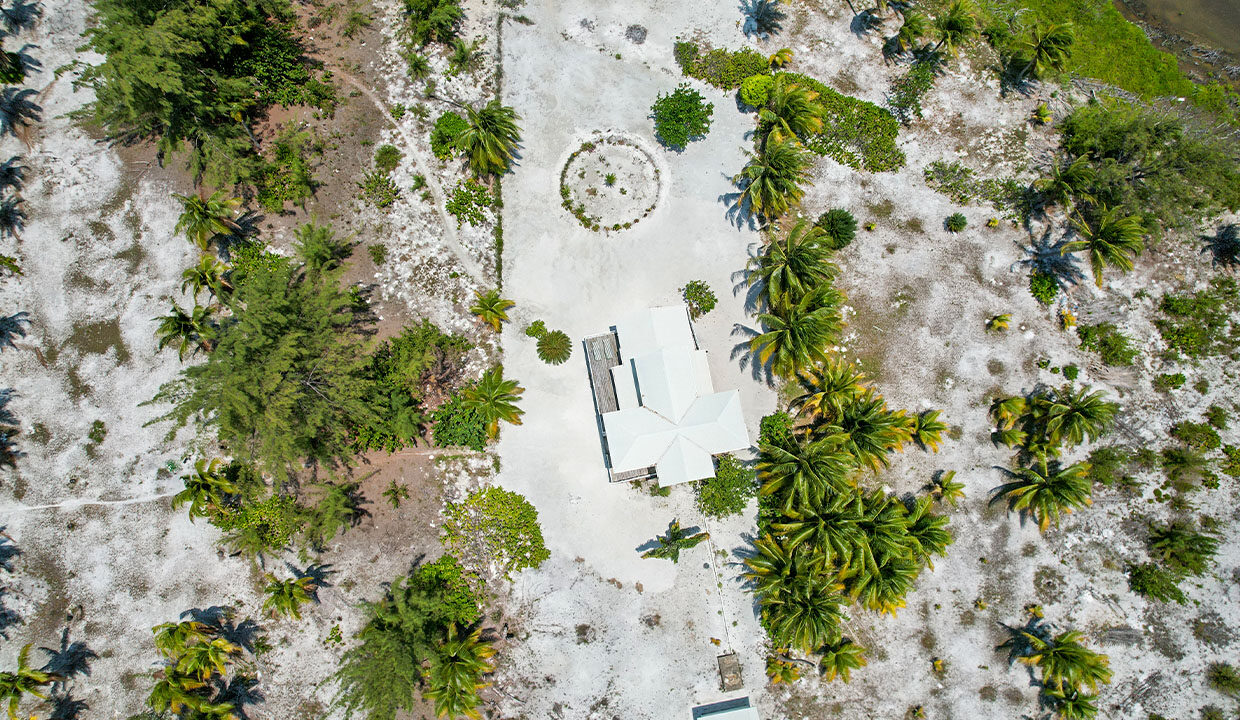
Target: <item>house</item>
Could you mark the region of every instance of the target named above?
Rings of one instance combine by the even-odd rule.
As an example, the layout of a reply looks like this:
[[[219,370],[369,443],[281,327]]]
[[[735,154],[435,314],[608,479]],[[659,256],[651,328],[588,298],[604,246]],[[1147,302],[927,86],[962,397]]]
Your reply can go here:
[[[611,332],[585,339],[586,357],[602,429],[604,449],[613,482],[655,476],[662,487],[714,476],[713,455],[750,448],[737,389],[715,392],[705,352],[697,346],[686,305],[676,305],[646,309],[618,322]]]

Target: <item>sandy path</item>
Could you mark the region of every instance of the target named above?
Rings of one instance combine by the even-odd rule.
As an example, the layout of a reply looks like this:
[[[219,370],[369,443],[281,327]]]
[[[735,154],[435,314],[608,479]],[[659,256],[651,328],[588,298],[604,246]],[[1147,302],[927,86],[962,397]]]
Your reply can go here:
[[[335,73],[357,89],[375,105],[385,119],[401,136],[404,146],[401,151],[414,159],[415,163],[421,170],[433,199],[433,203],[440,218],[444,232],[442,240],[468,274],[479,283],[484,283],[484,276],[479,265],[470,254],[468,249],[460,243],[455,228],[455,221],[449,217],[446,211],[446,197],[431,167],[431,161],[420,148],[418,141],[392,119],[389,108],[370,88],[343,70],[334,70]]]
[[[12,514],[47,509],[77,509],[84,506],[119,506],[139,504],[155,501],[175,496],[177,492],[162,493],[121,500],[96,500],[76,499],[68,500],[58,503],[28,506],[24,505],[13,505],[0,507],[0,515]]]

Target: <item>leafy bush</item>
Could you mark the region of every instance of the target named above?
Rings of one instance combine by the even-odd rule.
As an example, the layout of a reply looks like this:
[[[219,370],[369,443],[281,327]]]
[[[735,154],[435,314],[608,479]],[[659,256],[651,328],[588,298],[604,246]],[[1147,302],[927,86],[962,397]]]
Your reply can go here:
[[[254,179],[257,200],[263,209],[271,213],[282,213],[286,203],[302,203],[313,195],[317,184],[308,163],[311,155],[321,153],[321,145],[316,140],[312,133],[289,127],[280,132],[273,144],[273,152],[270,160],[265,160]]]
[[[1153,381],[1153,386],[1156,390],[1164,392],[1183,387],[1186,382],[1186,376],[1182,373],[1175,373],[1173,374],[1161,374],[1155,377]]]
[[[1221,439],[1217,431],[1208,424],[1182,421],[1172,426],[1170,433],[1173,437],[1184,443],[1188,448],[1200,451],[1208,451],[1222,447]]]
[[[1240,698],[1240,674],[1234,666],[1224,662],[1214,662],[1207,667],[1206,677],[1208,684],[1214,689],[1228,696]]]
[[[464,12],[460,5],[460,0],[403,0],[405,25],[404,30],[410,45],[420,47],[432,41],[445,43],[456,37],[459,25],[464,18]]]
[[[486,421],[476,409],[467,406],[461,393],[457,392],[452,394],[446,402],[434,411],[432,417],[434,421],[433,438],[435,445],[442,447],[465,446],[477,451],[483,450],[487,440],[487,432]]]
[[[767,74],[757,74],[744,79],[741,84],[739,91],[739,97],[742,103],[751,107],[757,108],[765,106],[769,97],[770,89],[773,83],[773,77]]]
[[[361,187],[362,196],[373,206],[380,209],[392,206],[401,192],[388,173],[375,171],[366,174]]]
[[[556,365],[562,364],[568,360],[572,352],[572,344],[568,335],[559,330],[546,332],[538,338],[537,351],[540,359],[549,364]]]
[[[1082,325],[1077,327],[1077,332],[1082,348],[1098,352],[1103,362],[1108,365],[1115,366],[1129,366],[1133,364],[1139,352],[1132,344],[1131,339],[1118,330],[1114,323],[1104,322],[1093,325]]]
[[[457,218],[458,228],[467,220],[471,226],[476,226],[485,221],[484,209],[495,206],[495,198],[486,187],[473,178],[469,178],[455,187],[446,203],[447,212]]]
[[[510,579],[512,574],[528,568],[536,568],[551,555],[545,546],[536,509],[523,495],[496,487],[472,492],[462,503],[449,503],[445,512],[444,529],[444,547],[461,558],[464,562],[480,571],[492,565],[497,566],[505,577]]]
[[[791,80],[818,93],[817,101],[822,108],[823,132],[806,139],[806,147],[818,155],[830,157],[840,163],[856,169],[877,172],[896,170],[905,164],[905,155],[894,144],[901,125],[890,112],[872,103],[844,95],[805,75],[786,73]]]
[[[1161,565],[1170,571],[1181,576],[1199,576],[1205,573],[1218,550],[1219,540],[1214,534],[1196,530],[1189,523],[1182,521],[1174,521],[1169,524],[1151,524],[1148,545],[1150,552]]]
[[[1076,380],[1079,375],[1079,367],[1073,364],[1069,364],[1062,368],[1063,374],[1066,379],[1070,381]]]
[[[1130,589],[1143,596],[1164,602],[1175,602],[1181,604],[1186,603],[1186,597],[1178,585],[1178,580],[1176,576],[1153,563],[1148,562],[1128,567],[1128,580]]]
[[[535,320],[525,328],[524,333],[529,337],[537,339],[542,337],[548,332],[544,320]]]
[[[1235,280],[1229,277],[1214,277],[1208,289],[1195,293],[1165,295],[1160,302],[1160,310],[1167,317],[1155,319],[1155,324],[1164,340],[1172,351],[1179,352],[1190,357],[1197,357],[1227,353],[1236,348],[1238,328],[1231,321],[1230,317],[1240,296],[1240,291]]]
[[[455,112],[446,110],[436,121],[431,131],[430,138],[431,149],[436,158],[443,160],[449,159],[457,152],[456,141],[469,127],[469,122]]]
[[[715,476],[701,481],[696,485],[696,502],[698,510],[705,516],[716,519],[720,519],[743,513],[749,500],[756,496],[756,476],[753,470],[747,468],[731,454],[725,454],[717,458]]]
[[[763,417],[760,423],[760,443],[783,448],[793,447],[794,441],[792,434],[793,419],[787,412],[779,411]]]
[[[380,266],[386,262],[388,252],[386,246],[381,244],[375,244],[367,246],[367,250],[374,264]]]
[[[946,218],[945,225],[946,229],[950,232],[954,233],[958,233],[964,230],[967,225],[967,218],[962,213],[956,212]]]
[[[1223,448],[1224,458],[1220,465],[1220,470],[1226,474],[1234,478],[1240,478],[1240,447],[1228,445]]]
[[[713,310],[717,303],[717,296],[704,281],[694,280],[687,283],[681,290],[683,298],[689,309],[690,316],[694,319],[698,319]]]
[[[1207,422],[1213,427],[1219,430],[1225,430],[1227,426],[1229,415],[1225,409],[1217,405],[1213,405],[1207,410],[1206,417]]]
[[[1098,483],[1106,486],[1111,486],[1124,479],[1124,472],[1133,460],[1132,454],[1126,448],[1115,446],[1096,448],[1090,454],[1088,460],[1090,467],[1089,476],[1092,482]]]
[[[1048,305],[1052,303],[1058,295],[1059,291],[1059,285],[1055,278],[1051,275],[1036,270],[1031,272],[1029,284],[1031,294],[1036,300],[1044,305]]]
[[[651,113],[654,123],[656,137],[667,147],[675,149],[683,149],[690,141],[703,138],[709,131],[713,109],[713,103],[706,103],[700,93],[685,84],[681,84],[670,94],[661,93],[651,107]]]
[[[913,63],[905,74],[893,81],[891,89],[887,96],[887,104],[893,114],[902,124],[909,125],[913,118],[922,118],[922,101],[927,93],[933,88],[937,75],[934,64],[930,62],[918,61]]]
[[[396,147],[390,144],[384,144],[377,149],[375,154],[374,161],[376,168],[383,172],[391,172],[398,167],[403,155]]]
[[[291,545],[294,537],[301,531],[305,523],[305,511],[291,497],[273,492],[263,500],[220,508],[218,513],[210,518],[210,522],[224,532],[222,543],[233,551],[256,555],[267,553],[278,553]]]
[[[839,250],[851,244],[856,234],[857,222],[854,216],[846,209],[836,208],[821,214],[814,225],[823,231],[826,246],[833,250]]]
[[[684,74],[701,80],[720,89],[729,90],[738,88],[746,77],[767,73],[768,65],[766,57],[756,51],[746,48],[733,52],[722,49],[709,50],[704,56],[697,44],[690,42],[677,42],[674,47],[674,56]]]

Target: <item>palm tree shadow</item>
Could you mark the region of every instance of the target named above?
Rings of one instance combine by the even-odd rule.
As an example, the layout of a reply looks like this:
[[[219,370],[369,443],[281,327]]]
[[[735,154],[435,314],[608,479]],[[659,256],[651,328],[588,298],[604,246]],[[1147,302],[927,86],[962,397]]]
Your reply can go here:
[[[211,628],[222,638],[245,649],[250,652],[254,652],[254,642],[260,629],[258,625],[253,619],[247,618],[239,623],[234,622],[235,611],[232,607],[213,606],[206,608],[195,608],[185,611],[179,616],[183,619],[188,618],[196,622],[200,622]]]
[[[1206,244],[1201,253],[1211,255],[1212,265],[1230,269],[1240,265],[1240,223],[1233,223],[1219,226],[1215,234],[1211,236],[1207,235],[1198,236]]]
[[[748,338],[733,346],[728,359],[737,360],[739,367],[743,370],[749,370],[751,377],[756,381],[765,383],[769,386],[774,385],[774,376],[768,363],[761,363],[752,349],[750,341],[760,335],[758,330],[736,323],[730,335]]]
[[[17,50],[13,52],[25,72],[28,73],[41,70],[43,68],[41,61],[26,52],[30,49],[40,49],[39,45],[27,43]]]
[[[758,216],[752,211],[751,202],[747,199],[741,201],[743,188],[736,184],[736,180],[732,176],[722,175],[725,179],[738,187],[737,191],[720,194],[717,199],[728,207],[724,215],[731,224],[739,230],[747,228],[751,230],[758,230]]]
[[[23,620],[22,616],[14,610],[4,606],[4,595],[8,592],[8,588],[0,587],[0,638],[6,640],[10,640],[7,629],[22,624]]]
[[[0,13],[4,27],[10,33],[15,33],[33,27],[42,16],[43,12],[42,4],[37,0],[13,0],[12,6],[7,8],[0,8]]]
[[[733,282],[732,292],[734,297],[744,292],[745,296],[744,308],[747,314],[755,314],[760,311],[765,288],[763,283],[753,281],[754,271],[747,267],[733,272],[730,276]],[[762,243],[752,243],[748,249],[749,257],[754,260],[761,255]]]
[[[788,16],[778,8],[779,0],[742,0],[739,7],[744,19],[742,31],[746,37],[753,36],[760,40],[766,40],[782,31],[782,21]]]
[[[12,315],[0,318],[0,353],[7,348],[16,349],[14,338],[25,338],[27,334],[27,328],[31,323],[28,313],[23,310]],[[7,405],[7,396],[5,401]]]
[[[1074,286],[1087,277],[1080,267],[1080,261],[1076,255],[1063,253],[1068,241],[1067,236],[1056,242],[1051,241],[1052,228],[1048,228],[1040,238],[1032,239],[1029,246],[1021,248],[1027,255],[1026,259],[1017,262],[1028,266],[1040,273],[1054,278],[1061,289],[1066,291],[1069,286]]]
[[[248,720],[249,717],[245,710],[246,705],[256,705],[261,703],[266,699],[258,687],[259,683],[257,678],[245,675],[239,674],[229,679],[227,684],[222,690],[219,696],[220,701],[233,703],[233,713],[242,720]]]
[[[14,135],[34,122],[42,121],[42,108],[30,99],[37,96],[37,91],[30,88],[20,88],[11,86],[5,88],[0,95],[0,137],[10,134]]]
[[[23,189],[28,168],[20,163],[21,156],[14,155],[0,165],[0,192],[10,190],[19,197]]]
[[[89,709],[89,704],[82,700],[74,699],[69,691],[62,694],[54,694],[50,698],[53,708],[52,712],[49,716],[49,720],[75,720],[85,711]]]
[[[13,542],[10,536],[4,532],[6,528],[0,525],[0,569],[11,573],[14,572],[13,559],[21,555],[22,551]]]
[[[43,647],[39,649],[50,656],[42,669],[59,677],[53,685],[53,689],[63,690],[67,681],[76,676],[90,676],[90,662],[99,657],[84,641],[69,641],[70,630],[67,626],[62,632],[59,649]]]
[[[25,228],[26,214],[22,206],[24,202],[20,196],[13,196],[0,200],[0,237],[8,235],[20,239],[20,232]]]
[[[231,263],[233,251],[250,243],[260,234],[260,224],[267,217],[256,211],[251,210],[234,219],[238,229],[235,233],[224,235],[218,235],[214,238],[221,260]]]
[[[335,586],[326,579],[336,573],[331,564],[312,564],[307,566],[303,569],[299,569],[291,563],[286,561],[284,566],[296,577],[307,577],[312,579],[317,588],[326,588]]]
[[[1044,641],[1049,641],[1053,628],[1041,618],[1034,616],[1025,625],[1017,627],[1011,626],[1001,622],[996,623],[1008,633],[1009,639],[994,649],[997,651],[1008,649],[1007,661],[1009,668],[1023,658],[1036,652],[1025,633]],[[1038,679],[1032,666],[1027,666],[1027,670],[1031,687],[1044,687]]]
[[[866,9],[856,13],[850,22],[850,30],[855,36],[862,37],[868,36],[870,32],[878,28],[882,24],[882,19],[870,9]]]

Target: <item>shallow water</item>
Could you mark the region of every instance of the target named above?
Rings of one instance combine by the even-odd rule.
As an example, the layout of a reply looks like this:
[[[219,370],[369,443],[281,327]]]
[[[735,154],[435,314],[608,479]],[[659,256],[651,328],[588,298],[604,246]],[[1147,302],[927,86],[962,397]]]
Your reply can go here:
[[[1240,0],[1126,0],[1130,7],[1144,15],[1146,20],[1173,34],[1181,35],[1188,39],[1232,53],[1240,53]]]

